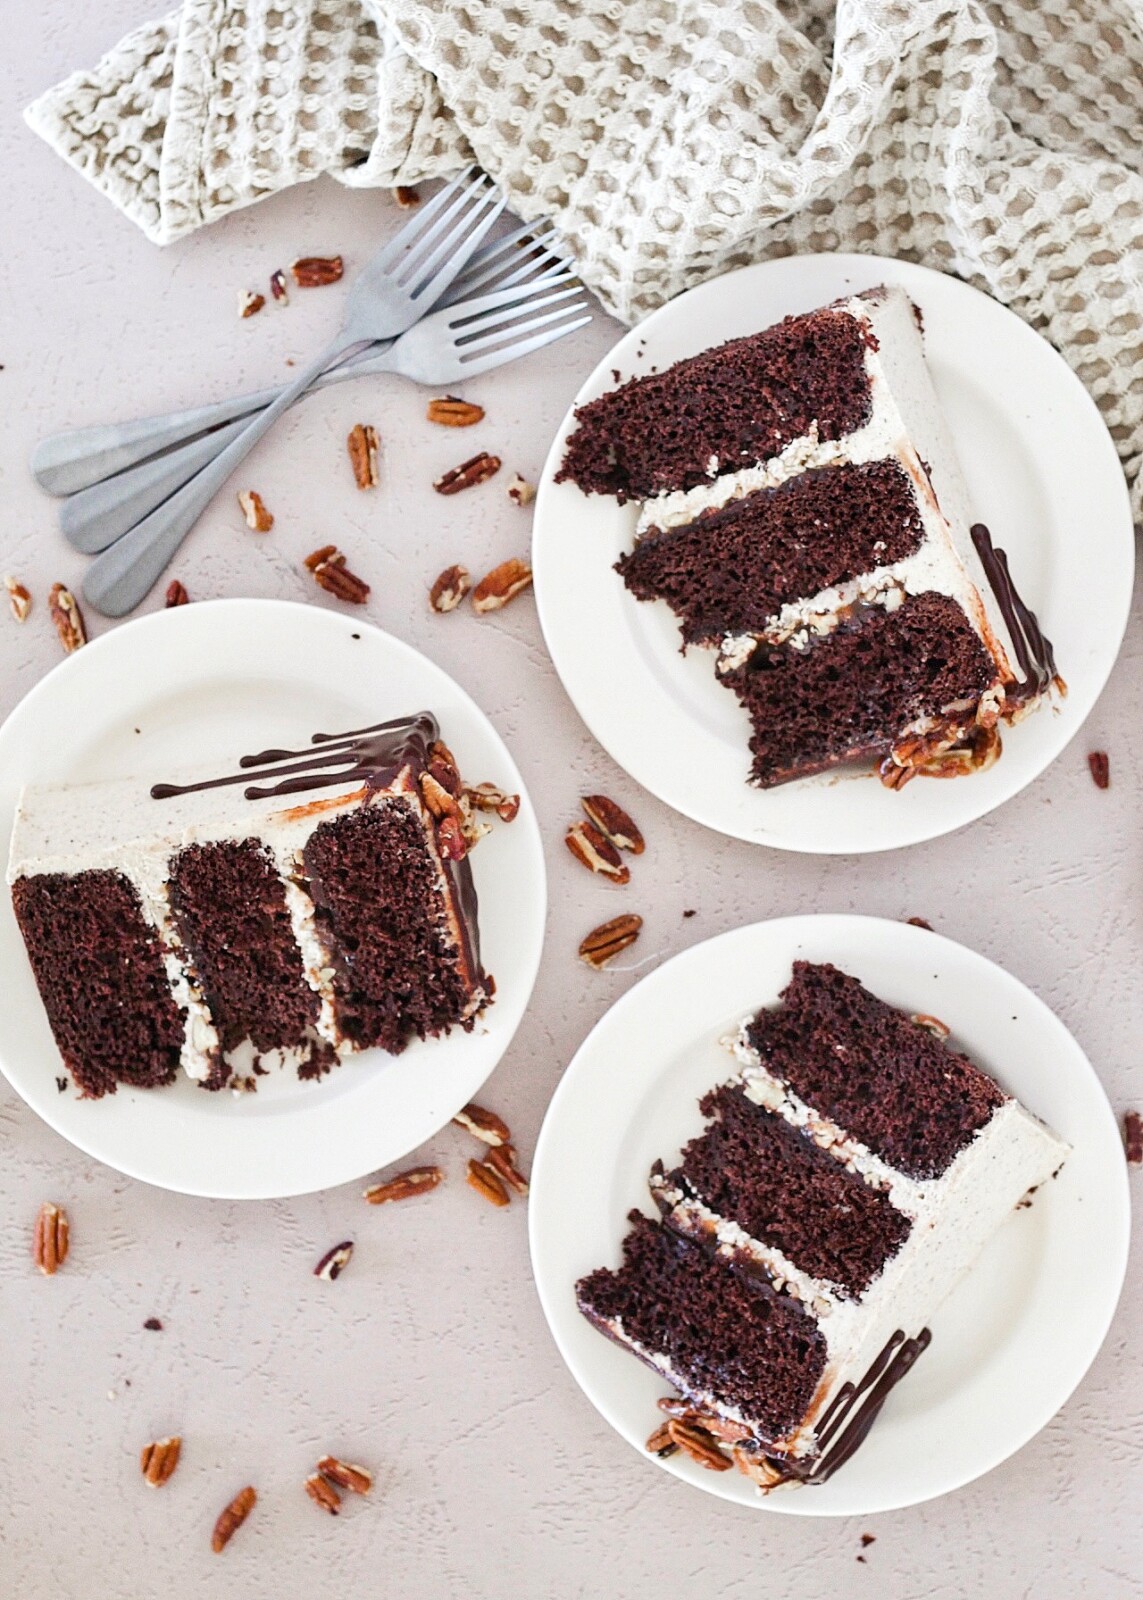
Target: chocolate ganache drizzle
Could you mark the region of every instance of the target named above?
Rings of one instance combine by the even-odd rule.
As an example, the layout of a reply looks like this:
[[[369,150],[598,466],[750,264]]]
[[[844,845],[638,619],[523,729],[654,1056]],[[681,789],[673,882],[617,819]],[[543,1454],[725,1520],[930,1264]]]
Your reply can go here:
[[[1008,698],[1017,703],[1032,699],[1045,692],[1053,682],[1062,693],[1065,687],[1057,669],[1052,645],[1043,632],[1035,614],[1020,597],[1012,579],[1005,551],[994,547],[988,526],[977,522],[970,529],[972,539],[1012,640],[1024,681],[1013,685],[1008,692]]]

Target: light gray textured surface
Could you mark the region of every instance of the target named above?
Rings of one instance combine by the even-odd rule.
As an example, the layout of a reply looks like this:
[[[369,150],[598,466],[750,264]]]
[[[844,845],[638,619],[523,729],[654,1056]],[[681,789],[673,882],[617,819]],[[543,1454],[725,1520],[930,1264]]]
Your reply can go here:
[[[447,1186],[409,1207],[365,1208],[357,1185],[300,1201],[234,1205],[181,1198],[129,1181],[91,1162],[49,1131],[2,1085],[0,1324],[5,1338],[5,1419],[0,1461],[0,1592],[31,1600],[206,1595],[633,1596],[1036,1597],[1143,1594],[1139,1246],[1113,1333],[1080,1391],[1036,1441],[989,1477],[941,1502],[871,1520],[830,1523],[751,1515],[691,1491],[645,1464],[593,1413],[558,1360],[530,1284],[524,1205],[494,1212],[462,1182],[468,1139],[450,1128],[422,1152],[448,1166]],[[647,918],[640,954],[667,953],[749,919],[813,909],[921,917],[1007,966],[1053,1006],[1091,1055],[1118,1111],[1143,1099],[1139,1054],[1140,884],[1138,715],[1143,634],[1136,616],[1110,685],[1078,743],[1020,798],[964,833],[896,855],[865,859],[794,858],[723,840],[665,810],[615,770],[581,725],[550,668],[529,597],[493,618],[430,615],[425,588],[441,566],[460,560],[477,572],[527,548],[528,520],[502,493],[512,469],[534,480],[566,403],[617,332],[604,318],[550,355],[471,386],[489,412],[483,426],[458,435],[423,423],[423,396],[388,379],[312,398],[266,441],[241,476],[264,495],[278,522],[265,538],[247,532],[230,492],[215,503],[173,569],[193,596],[266,595],[329,604],[299,569],[301,555],[335,540],[374,587],[367,617],[434,656],[488,711],[524,770],[546,830],[553,913],[533,1008],[483,1098],[508,1117],[528,1158],[550,1093],[585,1032],[634,975],[589,973],[573,956],[584,930],[623,908]],[[253,210],[161,254],[19,124],[19,106],[151,14],[145,0],[106,0],[82,10],[51,0],[32,12],[9,10],[0,152],[7,187],[0,283],[3,516],[0,563],[34,590],[36,609],[22,629],[0,611],[0,711],[5,713],[60,657],[45,605],[49,584],[82,577],[24,463],[45,431],[168,408],[282,377],[334,328],[342,290],[311,291],[240,323],[235,296],[299,254],[343,251],[351,271],[397,217],[386,197],[317,184]],[[583,788],[607,790],[631,806],[650,840],[627,891],[611,891],[573,863],[559,841]],[[325,1449],[377,1468],[376,1494],[329,1520],[302,1496],[301,1481]],[[28,1257],[32,1219],[45,1197],[67,1206],[73,1221],[73,1253],[57,1278],[40,1280]],[[353,489],[342,441],[355,421],[374,421],[384,437],[382,488],[368,496]],[[450,501],[430,492],[437,473],[485,446],[506,458],[500,479]],[[185,1435],[183,1462],[167,1488],[146,1490],[136,1464],[141,1445],[170,1431]],[[221,1559],[208,1549],[216,1512],[247,1481],[259,1488],[259,1506]],[[339,1283],[314,1280],[311,1266],[336,1239],[353,1236],[357,1254]],[[1112,789],[1096,792],[1083,757],[1093,747],[1110,751]],[[857,1565],[863,1530],[877,1538]]]

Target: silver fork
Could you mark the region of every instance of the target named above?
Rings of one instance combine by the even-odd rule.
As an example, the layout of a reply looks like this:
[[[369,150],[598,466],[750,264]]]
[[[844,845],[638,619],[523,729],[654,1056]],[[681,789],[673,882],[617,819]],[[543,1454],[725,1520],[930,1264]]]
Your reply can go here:
[[[424,383],[441,384],[457,382],[528,354],[582,326],[591,319],[578,281],[559,278],[538,285],[522,283],[433,313],[403,334],[381,358],[385,369]],[[225,477],[231,469],[226,460],[234,444],[182,489],[92,561],[83,584],[84,598],[106,616],[122,616],[134,608],[155,583],[181,543],[193,521],[180,507],[172,517],[169,510],[208,473]]]
[[[283,385],[199,407],[127,422],[70,430],[46,438],[35,447],[29,466],[40,487],[57,497],[70,496],[233,419],[249,416],[274,401]],[[558,249],[556,230],[526,223],[477,251],[438,303],[446,305],[522,281],[567,269],[567,257]],[[312,385],[314,389],[371,372],[370,358],[388,346],[386,340],[324,372]]]
[[[196,426],[187,443],[106,478],[64,499],[59,511],[59,527],[73,547],[89,555],[105,549],[184,484],[242,433],[251,412],[262,409],[281,392],[272,390],[218,407],[225,415],[234,404],[245,407],[237,420],[203,435]],[[528,250],[523,261],[515,242],[530,235],[528,227],[508,235],[513,245],[506,251],[505,240],[487,248],[456,281],[471,291],[481,286],[506,288],[520,282],[535,284],[571,280],[566,263],[544,246]],[[393,341],[381,341],[323,374],[308,391],[338,381],[390,370],[385,355]],[[169,419],[156,419],[163,425],[165,441],[173,446]],[[460,303],[452,290],[445,298],[446,305]],[[200,416],[217,408],[207,408],[183,416]]]

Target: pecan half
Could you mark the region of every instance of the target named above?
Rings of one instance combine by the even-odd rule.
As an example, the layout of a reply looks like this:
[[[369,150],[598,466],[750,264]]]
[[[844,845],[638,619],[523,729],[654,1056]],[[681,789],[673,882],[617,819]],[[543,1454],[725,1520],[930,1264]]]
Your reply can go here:
[[[665,1422],[655,1429],[645,1442],[645,1450],[662,1458],[668,1457],[676,1452],[678,1447],[670,1435],[669,1422]]]
[[[630,869],[621,862],[619,853],[611,842],[590,823],[579,822],[570,826],[565,837],[567,847],[574,857],[593,872],[601,875],[618,884],[626,884],[630,879]]]
[[[644,854],[645,842],[639,829],[627,812],[615,802],[605,795],[590,795],[581,798],[581,805],[590,822],[618,848],[636,855]]]
[[[471,1158],[468,1163],[467,1182],[490,1203],[498,1207],[506,1206],[511,1202],[508,1190],[499,1175],[486,1163]]]
[[[432,399],[428,404],[426,412],[427,420],[438,425],[458,428],[472,426],[484,419],[485,413],[484,409],[476,403],[466,401],[458,397],[450,395]]]
[[[444,474],[433,483],[433,488],[442,495],[451,495],[488,480],[500,470],[501,459],[487,452],[482,452]]]
[[[457,799],[430,769],[422,773],[419,782],[423,798],[428,809],[433,816],[440,818],[459,815],[460,806]]]
[[[84,620],[77,602],[65,585],[54,583],[49,594],[49,612],[66,653],[73,653],[87,642]]]
[[[1105,790],[1109,788],[1110,781],[1109,758],[1106,752],[1102,751],[1089,752],[1088,759],[1089,768],[1093,781],[1098,789]]]
[[[506,794],[498,789],[493,784],[485,782],[474,786],[466,786],[463,792],[470,804],[477,810],[494,812],[506,823],[512,822],[518,814],[520,806],[520,796],[516,794]]]
[[[338,1458],[328,1455],[322,1457],[317,1464],[317,1470],[322,1476],[341,1487],[361,1495],[369,1493],[373,1485],[373,1474],[366,1468],[356,1464],[343,1462]]]
[[[471,577],[468,569],[459,565],[453,565],[443,570],[431,586],[429,597],[430,605],[434,611],[443,614],[453,611],[471,588]]]
[[[358,490],[365,490],[377,486],[379,481],[378,459],[379,437],[376,429],[372,425],[360,424],[354,425],[347,438],[347,448]]]
[[[372,1186],[364,1191],[364,1199],[373,1206],[403,1200],[432,1190],[443,1181],[443,1172],[437,1166],[426,1166],[407,1170],[379,1184]]]
[[[506,492],[509,499],[518,506],[525,507],[535,499],[536,493],[535,487],[517,473],[509,481],[506,487]]]
[[[237,499],[247,525],[253,531],[262,533],[270,531],[274,524],[274,518],[257,492],[249,489],[238,492]]]
[[[398,206],[403,209],[411,209],[420,204],[421,200],[420,194],[416,187],[409,185],[399,185],[393,191],[394,198]]]
[[[336,1488],[317,1472],[307,1477],[304,1482],[305,1491],[314,1502],[331,1515],[338,1515],[341,1507],[341,1497]]]
[[[510,1143],[511,1135],[507,1124],[496,1114],[474,1103],[468,1103],[451,1120],[456,1124],[464,1128],[484,1143],[494,1146]]]
[[[711,1434],[699,1425],[673,1417],[667,1424],[667,1431],[672,1442],[699,1464],[708,1469],[719,1472],[729,1470],[733,1464]]]
[[[69,1224],[66,1211],[50,1202],[45,1202],[41,1207],[35,1223],[33,1238],[33,1261],[43,1275],[53,1275],[66,1259],[69,1247]]]
[[[1128,1111],[1124,1117],[1124,1134],[1126,1159],[1129,1164],[1136,1165],[1143,1164],[1143,1118],[1137,1111]]]
[[[226,1547],[235,1532],[246,1519],[255,1505],[257,1497],[255,1489],[251,1486],[246,1486],[238,1492],[219,1515],[212,1534],[211,1545],[214,1552],[219,1553]]]
[[[335,546],[329,545],[316,550],[306,557],[304,563],[318,585],[338,598],[354,604],[364,604],[370,593],[370,585],[347,568],[345,555]]]
[[[270,276],[270,287],[272,296],[275,301],[283,305],[288,304],[288,291],[285,273],[280,269],[276,269]]]
[[[615,918],[595,928],[581,941],[578,952],[580,959],[597,970],[602,969],[616,956],[635,942],[644,923],[640,915],[626,914]]]
[[[32,606],[32,597],[28,589],[13,577],[9,575],[3,579],[4,587],[8,595],[11,612],[17,622],[23,622],[29,614]]]
[[[147,1484],[153,1487],[160,1487],[169,1480],[178,1465],[181,1448],[181,1436],[172,1436],[146,1444],[141,1452],[140,1459],[141,1470]]]
[[[733,1447],[732,1452],[734,1460],[740,1471],[764,1491],[770,1490],[786,1480],[786,1475],[776,1466],[764,1458],[738,1447]]]
[[[336,1281],[351,1259],[354,1247],[352,1241],[346,1240],[333,1247],[325,1253],[313,1269],[314,1275],[329,1281]]]
[[[171,608],[188,604],[189,600],[188,592],[180,580],[174,579],[169,583],[165,593],[165,608]]]
[[[238,313],[241,319],[246,319],[257,314],[265,306],[265,297],[259,293],[247,290],[239,293],[238,300]]]
[[[528,1180],[515,1165],[516,1154],[514,1146],[510,1142],[490,1147],[484,1164],[496,1174],[508,1188],[520,1195],[527,1195],[529,1188]]]
[[[438,848],[443,861],[464,861],[468,851],[468,842],[463,821],[459,815],[445,816],[440,820],[436,831]]]
[[[473,590],[472,603],[478,615],[500,609],[533,583],[533,574],[530,565],[516,558],[510,558],[484,576]]]
[[[290,269],[298,287],[325,286],[339,281],[343,275],[344,268],[342,256],[338,255],[330,258],[312,257],[300,258],[293,262]]]

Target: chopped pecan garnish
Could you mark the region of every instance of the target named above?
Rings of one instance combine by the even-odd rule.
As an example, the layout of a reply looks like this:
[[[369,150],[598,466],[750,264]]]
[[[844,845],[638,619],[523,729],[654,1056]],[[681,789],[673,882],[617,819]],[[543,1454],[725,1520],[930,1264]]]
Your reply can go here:
[[[507,1187],[521,1195],[527,1195],[529,1187],[528,1180],[515,1165],[516,1154],[515,1147],[508,1142],[490,1147],[485,1159],[485,1165],[495,1173]]]
[[[364,604],[370,593],[370,585],[347,568],[345,555],[334,545],[329,545],[316,550],[306,557],[304,563],[320,587],[338,598],[354,604]]]
[[[768,1490],[787,1480],[786,1475],[776,1466],[763,1457],[739,1447],[732,1447],[732,1453],[734,1460],[740,1471],[764,1491]]]
[[[66,653],[73,653],[87,642],[86,629],[81,611],[73,595],[63,584],[54,583],[49,594],[49,612]]]
[[[484,419],[485,413],[484,409],[476,403],[466,401],[458,397],[449,395],[432,399],[428,404],[426,414],[427,420],[440,425],[452,427],[466,427],[474,425]]]
[[[510,1143],[511,1137],[510,1130],[505,1122],[496,1114],[474,1103],[469,1103],[456,1113],[452,1120],[458,1125],[464,1128],[484,1143],[494,1146]]]
[[[906,919],[908,925],[912,925],[923,929],[927,931],[934,931],[931,924],[924,918],[914,916]]]
[[[708,1430],[696,1424],[673,1417],[667,1424],[667,1432],[672,1442],[699,1464],[708,1469],[719,1472],[729,1470],[733,1464]]]
[[[536,493],[536,488],[517,473],[511,478],[506,487],[507,497],[518,506],[525,507],[535,499]]]
[[[11,576],[5,576],[3,582],[8,595],[11,612],[17,622],[23,622],[29,614],[32,606],[32,597],[28,589],[21,583]]]
[[[482,452],[444,474],[433,483],[434,490],[443,495],[451,495],[488,480],[500,470],[501,459],[486,452]]]
[[[317,1464],[317,1470],[322,1476],[341,1487],[361,1495],[369,1493],[373,1484],[373,1474],[366,1468],[356,1464],[343,1462],[338,1458],[328,1455],[322,1457]]]
[[[274,517],[268,510],[260,495],[256,491],[247,489],[239,492],[237,496],[238,502],[248,527],[255,532],[268,532],[274,526]]]
[[[361,490],[376,487],[379,482],[378,460],[379,436],[374,426],[360,423],[354,426],[347,438],[347,448],[357,487]]]
[[[459,801],[432,771],[428,770],[422,773],[419,782],[423,798],[428,809],[433,816],[440,818],[459,815]]]
[[[336,1281],[351,1259],[354,1247],[352,1241],[346,1240],[333,1247],[323,1255],[313,1270],[314,1275],[330,1281]]]
[[[922,1013],[912,1015],[912,1021],[942,1041],[948,1038],[951,1030],[942,1020],[932,1015]]]
[[[259,293],[247,290],[239,293],[238,300],[238,311],[240,318],[247,319],[257,314],[265,306],[265,297]]]
[[[510,1202],[510,1196],[502,1179],[488,1164],[471,1158],[468,1163],[467,1182],[490,1203],[498,1207],[507,1206]]]
[[[283,305],[288,304],[288,295],[287,280],[284,272],[280,269],[276,269],[270,276],[270,287],[272,296],[275,301]]]
[[[293,262],[290,269],[297,285],[303,287],[325,286],[339,281],[344,274],[343,258],[338,255],[330,258],[316,257],[300,258]]]
[[[53,1275],[66,1259],[69,1247],[69,1222],[65,1211],[51,1202],[45,1202],[41,1207],[35,1224],[33,1238],[33,1261],[43,1275]]]
[[[403,209],[411,209],[420,204],[421,200],[420,194],[416,187],[409,185],[398,185],[393,191],[394,198],[398,206]]]
[[[463,821],[459,815],[445,816],[440,820],[436,831],[438,849],[443,860],[448,861],[461,861],[465,859],[468,849],[468,842]]]
[[[181,1450],[181,1436],[171,1436],[148,1444],[141,1450],[140,1465],[144,1478],[148,1485],[155,1487],[164,1485],[173,1474],[178,1464]]]
[[[1104,790],[1108,789],[1110,782],[1109,759],[1107,753],[1103,751],[1090,752],[1087,759],[1092,778],[1097,788]]]
[[[473,807],[482,811],[493,811],[506,823],[512,822],[518,814],[520,806],[520,796],[516,794],[507,794],[499,790],[493,784],[485,782],[474,786],[466,786],[463,793]]]
[[[581,941],[578,952],[581,959],[589,965],[598,970],[605,966],[617,955],[634,943],[638,937],[644,920],[636,914],[626,914],[613,919],[594,929]]]
[[[484,576],[476,586],[472,594],[473,607],[479,615],[499,609],[507,604],[532,583],[533,575],[530,565],[518,558],[510,558]]]
[[[636,855],[644,854],[645,842],[640,830],[626,811],[606,795],[590,795],[581,798],[581,805],[590,822],[618,848]]]
[[[1129,1164],[1136,1165],[1143,1164],[1143,1118],[1137,1111],[1128,1111],[1124,1117],[1124,1134],[1126,1159]]]
[[[189,596],[187,590],[180,580],[173,579],[167,587],[165,594],[165,608],[171,608],[189,604]]]
[[[255,1505],[257,1497],[255,1489],[251,1486],[246,1486],[236,1494],[232,1500],[219,1515],[213,1531],[211,1543],[214,1553],[220,1553],[229,1542],[235,1532],[244,1522]]]
[[[662,1458],[666,1458],[677,1451],[678,1447],[670,1435],[669,1422],[665,1422],[655,1429],[645,1442],[645,1450]]]
[[[364,1199],[373,1206],[403,1200],[432,1190],[443,1181],[443,1173],[438,1166],[426,1166],[407,1170],[382,1183],[373,1186],[364,1191]]]
[[[317,1472],[306,1478],[304,1482],[305,1493],[331,1515],[338,1515],[341,1507],[341,1497],[336,1488]]]
[[[471,588],[471,577],[467,569],[459,565],[454,565],[445,569],[440,573],[430,589],[429,600],[433,610],[443,615],[455,609]]]
[[[627,884],[631,878],[629,868],[623,864],[615,847],[592,823],[579,822],[570,826],[565,837],[566,846],[576,859],[593,872],[601,875],[618,884]]]

